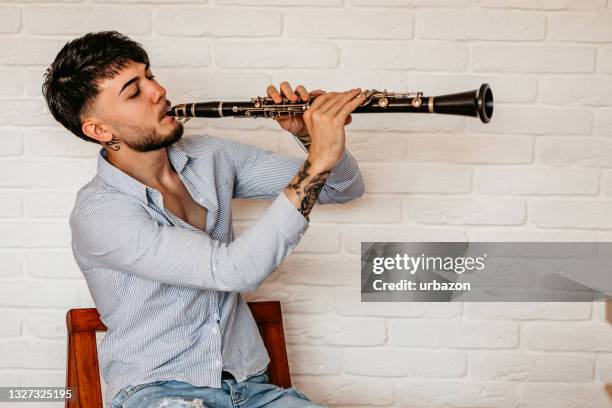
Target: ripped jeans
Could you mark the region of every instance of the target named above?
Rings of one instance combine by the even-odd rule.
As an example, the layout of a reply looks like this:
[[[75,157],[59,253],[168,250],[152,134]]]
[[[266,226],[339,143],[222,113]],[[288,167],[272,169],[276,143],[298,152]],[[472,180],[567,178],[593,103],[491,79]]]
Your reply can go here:
[[[292,387],[285,389],[268,383],[268,374],[264,373],[249,378],[239,384],[235,379],[222,379],[222,388],[198,387],[179,381],[158,381],[146,384],[124,387],[116,396],[111,404],[111,408],[252,408],[325,408],[311,402],[308,397]]]

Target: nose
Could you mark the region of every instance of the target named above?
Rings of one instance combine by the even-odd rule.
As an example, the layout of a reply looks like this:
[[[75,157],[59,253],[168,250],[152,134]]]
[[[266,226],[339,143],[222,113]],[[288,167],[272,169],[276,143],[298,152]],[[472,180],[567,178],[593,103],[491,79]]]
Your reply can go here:
[[[151,82],[152,86],[152,90],[151,94],[154,103],[159,103],[160,99],[165,98],[166,94],[166,89],[158,83],[156,82]]]

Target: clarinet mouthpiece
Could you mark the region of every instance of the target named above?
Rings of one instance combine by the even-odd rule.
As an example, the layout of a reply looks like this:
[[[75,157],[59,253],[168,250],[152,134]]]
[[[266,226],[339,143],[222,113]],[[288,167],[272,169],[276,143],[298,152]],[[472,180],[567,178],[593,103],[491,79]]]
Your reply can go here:
[[[170,116],[176,116],[176,109],[175,107],[171,107],[166,113],[165,115]]]

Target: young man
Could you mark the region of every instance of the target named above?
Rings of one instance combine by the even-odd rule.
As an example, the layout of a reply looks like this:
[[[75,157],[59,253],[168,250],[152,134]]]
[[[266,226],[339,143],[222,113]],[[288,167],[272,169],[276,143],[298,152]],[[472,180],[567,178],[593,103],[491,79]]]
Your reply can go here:
[[[79,191],[70,220],[73,253],[102,319],[108,330],[99,351],[102,375],[108,385],[106,399],[110,407],[250,407],[314,407],[308,398],[294,389],[283,389],[268,383],[265,371],[270,360],[252,316],[240,292],[255,290],[295,247],[309,226],[309,213],[315,203],[342,203],[363,195],[363,182],[357,163],[345,147],[344,126],[350,122],[350,113],[364,100],[358,89],[340,93],[316,91],[310,94],[300,85],[294,92],[285,81],[281,86],[282,95],[271,85],[266,92],[278,102],[282,96],[294,100],[318,96],[301,118],[279,121],[280,125],[298,136],[309,147],[306,161],[209,136],[182,138],[183,125],[165,114],[170,105],[165,97],[166,91],[153,77],[146,52],[136,42],[116,32],[91,33],[65,44],[47,71],[42,90],[54,118],[81,139],[101,145],[96,176]],[[245,232],[234,240],[230,205],[233,197],[273,198],[267,211]]]

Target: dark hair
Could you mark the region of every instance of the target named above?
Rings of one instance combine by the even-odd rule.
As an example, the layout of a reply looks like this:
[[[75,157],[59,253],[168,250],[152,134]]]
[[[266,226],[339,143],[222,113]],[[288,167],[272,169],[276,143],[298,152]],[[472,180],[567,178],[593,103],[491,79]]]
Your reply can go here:
[[[77,136],[87,141],[98,143],[98,141],[87,136],[82,131],[81,114],[89,109],[99,92],[97,85],[102,79],[111,79],[132,61],[149,65],[148,55],[141,45],[126,36],[115,31],[105,31],[95,33],[89,33],[65,44],[45,73],[42,91],[50,111],[55,119]]]

